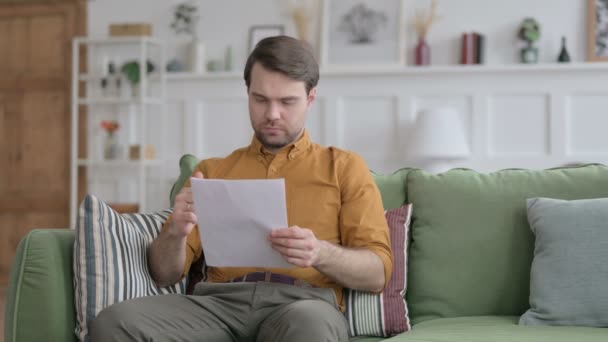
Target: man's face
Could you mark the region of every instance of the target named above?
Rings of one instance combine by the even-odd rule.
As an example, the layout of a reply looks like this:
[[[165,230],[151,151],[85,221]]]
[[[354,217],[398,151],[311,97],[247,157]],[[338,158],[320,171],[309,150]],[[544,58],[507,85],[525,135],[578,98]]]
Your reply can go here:
[[[275,152],[295,141],[300,135],[304,127],[307,113],[316,95],[316,88],[311,89],[310,94],[306,93],[305,82],[293,80],[280,73],[267,70],[257,62],[253,67],[251,73],[251,80],[248,95],[248,101],[251,123],[257,138],[270,151]]]

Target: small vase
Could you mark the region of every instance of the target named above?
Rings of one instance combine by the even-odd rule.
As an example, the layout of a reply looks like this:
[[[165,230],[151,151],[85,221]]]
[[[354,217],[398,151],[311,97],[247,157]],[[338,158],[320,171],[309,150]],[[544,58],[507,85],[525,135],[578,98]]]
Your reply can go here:
[[[528,46],[526,47],[521,49],[521,59],[522,63],[529,64],[534,64],[538,62],[539,53],[538,48],[532,46]]]
[[[188,56],[190,71],[194,73],[204,73],[206,69],[206,56],[205,47],[203,43],[197,38],[193,38],[188,47]]]
[[[114,133],[108,133],[108,134],[104,143],[104,159],[109,160],[117,159],[119,154],[119,148],[118,141]]]
[[[419,41],[415,49],[415,65],[420,66],[430,65],[430,47],[425,40],[426,39],[419,39]]]

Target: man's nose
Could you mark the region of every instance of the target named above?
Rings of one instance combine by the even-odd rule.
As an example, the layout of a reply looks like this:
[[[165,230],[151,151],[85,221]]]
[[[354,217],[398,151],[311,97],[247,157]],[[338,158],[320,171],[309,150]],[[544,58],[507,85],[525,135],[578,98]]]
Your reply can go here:
[[[271,101],[268,106],[265,115],[267,120],[275,120],[279,119],[281,115],[280,114],[281,110],[280,106],[275,103]]]

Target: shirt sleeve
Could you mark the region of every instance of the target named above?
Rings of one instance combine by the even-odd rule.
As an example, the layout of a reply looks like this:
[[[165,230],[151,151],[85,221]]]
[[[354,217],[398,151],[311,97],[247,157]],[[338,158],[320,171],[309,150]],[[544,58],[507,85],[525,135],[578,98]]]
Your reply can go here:
[[[340,227],[341,239],[344,246],[354,248],[365,248],[377,254],[383,262],[385,278],[385,287],[391,279],[393,268],[393,254],[391,249],[390,236],[387,222],[385,217],[381,194],[363,158],[354,153],[349,153],[344,159],[340,172],[340,184],[342,200],[342,205],[340,213]]]
[[[196,225],[190,233],[187,238],[186,245],[186,257],[184,266],[184,270],[182,274],[182,278],[187,275],[193,262],[199,259],[202,254],[202,246],[200,238],[199,233],[198,225]],[[197,166],[193,172],[193,176],[196,171],[199,171],[203,173],[204,177],[208,177],[207,176],[206,168],[202,160]],[[163,226],[163,231],[169,228],[172,223],[173,219],[173,215],[170,216]],[[189,177],[184,184],[184,188],[191,187],[191,182]]]

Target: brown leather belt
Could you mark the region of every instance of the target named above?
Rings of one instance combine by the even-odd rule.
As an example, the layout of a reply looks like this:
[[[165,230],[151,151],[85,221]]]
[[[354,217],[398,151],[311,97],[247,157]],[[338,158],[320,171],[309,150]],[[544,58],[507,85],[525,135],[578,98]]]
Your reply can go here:
[[[229,282],[259,282],[278,283],[296,286],[299,287],[315,287],[307,282],[303,280],[291,277],[283,274],[274,273],[267,271],[269,272],[257,272],[249,273],[243,276],[234,278]]]

